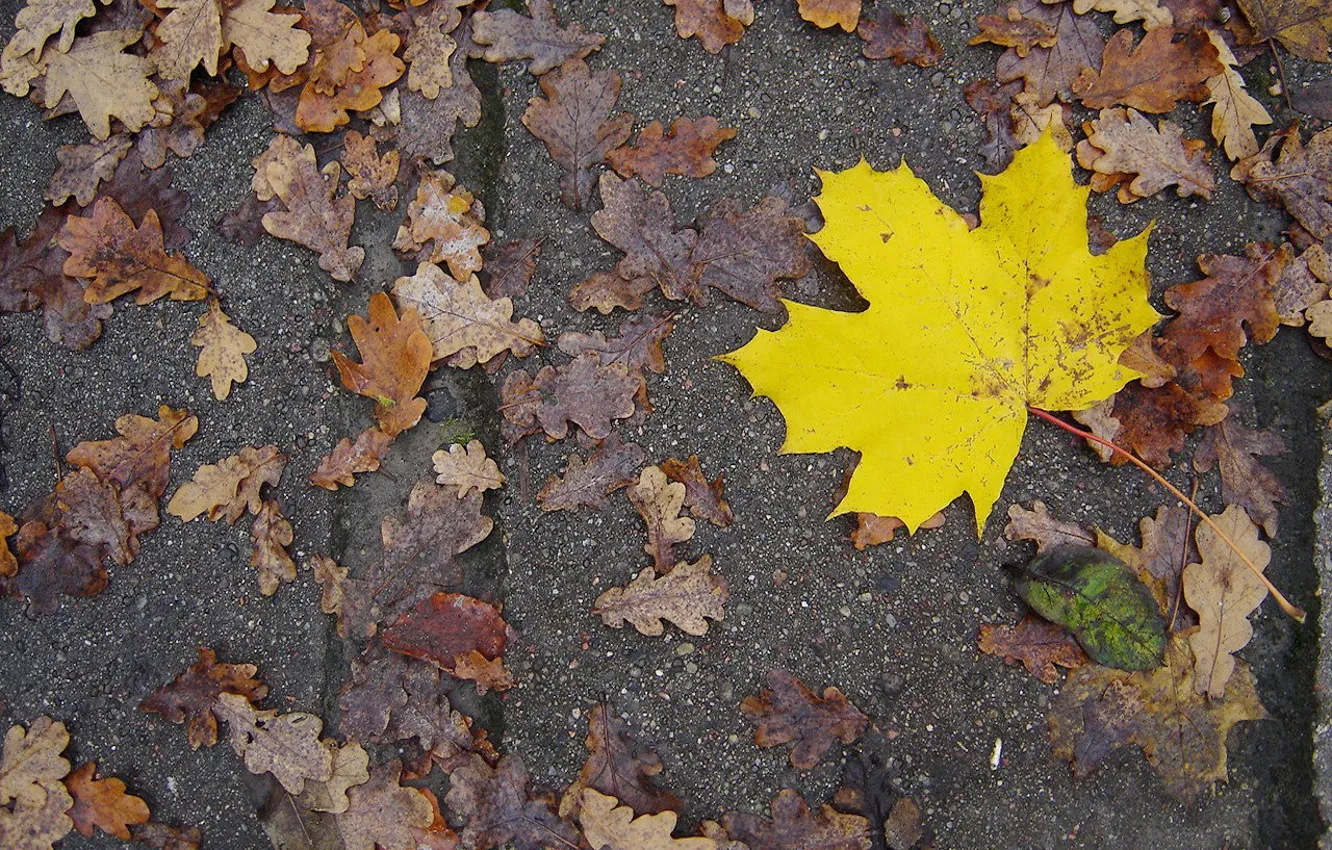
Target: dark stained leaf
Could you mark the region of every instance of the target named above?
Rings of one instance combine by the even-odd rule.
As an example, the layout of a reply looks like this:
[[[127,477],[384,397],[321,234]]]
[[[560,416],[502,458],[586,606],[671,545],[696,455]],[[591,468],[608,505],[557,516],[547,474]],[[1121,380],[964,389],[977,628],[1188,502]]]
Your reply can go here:
[[[606,496],[635,482],[646,458],[642,449],[634,443],[623,443],[616,434],[610,434],[584,462],[575,455],[569,455],[563,477],[551,477],[537,494],[537,499],[543,511],[574,510],[585,505],[602,511],[607,505]]]
[[[252,664],[231,664],[218,662],[215,651],[201,646],[198,650],[200,660],[188,668],[171,682],[156,691],[140,705],[142,711],[158,714],[173,723],[187,722],[187,736],[192,747],[211,746],[217,742],[218,716],[214,710],[217,696],[222,693],[236,694],[252,702],[262,700],[268,693],[268,687],[254,677],[258,669]]]
[[[758,725],[753,739],[759,747],[770,747],[795,742],[788,756],[792,767],[803,770],[812,769],[837,739],[849,745],[859,738],[868,723],[868,718],[848,702],[844,694],[835,687],[827,687],[820,697],[786,671],[773,669],[765,677],[766,686],[757,697],[748,697],[740,703],[740,711]]]

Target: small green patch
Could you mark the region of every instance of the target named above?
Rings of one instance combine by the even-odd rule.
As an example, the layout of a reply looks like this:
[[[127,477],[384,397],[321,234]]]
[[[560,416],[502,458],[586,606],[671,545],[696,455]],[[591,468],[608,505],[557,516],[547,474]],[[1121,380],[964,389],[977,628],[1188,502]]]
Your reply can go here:
[[[440,445],[445,446],[456,444],[461,444],[465,445],[477,438],[474,428],[471,424],[457,418],[449,418],[438,423]]]

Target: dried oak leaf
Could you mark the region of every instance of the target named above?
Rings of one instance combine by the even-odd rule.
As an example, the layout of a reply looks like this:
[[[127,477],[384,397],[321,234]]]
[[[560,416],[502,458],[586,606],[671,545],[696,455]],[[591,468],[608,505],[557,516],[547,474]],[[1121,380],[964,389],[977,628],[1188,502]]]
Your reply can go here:
[[[1022,89],[1022,81],[1015,80],[1001,85],[991,80],[981,79],[968,84],[963,91],[966,101],[982,120],[986,133],[986,138],[980,149],[988,172],[997,173],[1008,167],[1012,160],[1014,152],[1021,146],[1016,137],[1012,115],[1013,99]]]
[[[866,43],[862,46],[862,55],[871,60],[891,59],[895,65],[912,64],[925,69],[938,64],[943,55],[942,49],[931,33],[926,19],[918,15],[904,16],[881,6],[875,17],[862,18],[856,28],[857,36]]]
[[[480,441],[473,439],[466,446],[455,442],[447,451],[441,450],[435,452],[432,457],[437,483],[457,488],[458,497],[462,498],[471,490],[478,492],[502,487],[506,479],[493,459],[488,457],[484,446]]]
[[[275,0],[240,0],[233,3],[224,3],[224,16],[222,22],[222,36],[225,44],[234,48],[241,54],[246,65],[260,72],[268,70],[270,63],[282,74],[293,74],[306,62],[310,53],[311,37],[307,32],[296,26],[301,16],[289,12],[274,11]]]
[[[94,139],[105,140],[110,134],[110,120],[115,117],[131,132],[138,131],[155,117],[153,102],[158,95],[158,87],[149,79],[153,65],[144,57],[124,53],[125,48],[140,39],[142,33],[132,30],[111,30],[92,33],[77,40],[69,50],[44,56],[46,64],[43,92],[43,105],[50,109],[58,106],[67,93],[72,99]],[[107,80],[115,80],[115,85],[107,85]]]
[[[1285,131],[1273,134],[1257,153],[1238,162],[1231,170],[1231,178],[1243,183],[1251,196],[1258,201],[1282,205],[1315,239],[1322,240],[1332,235],[1332,127],[1312,135],[1306,148],[1300,139],[1298,124]]]
[[[839,26],[846,32],[855,31],[860,17],[862,4],[861,0],[798,0],[798,11],[801,18],[817,27],[824,29]]]
[[[368,781],[351,788],[347,793],[349,808],[337,815],[337,822],[345,850],[414,850],[422,845],[419,834],[430,827],[434,820],[434,810],[425,790],[400,785],[401,761],[394,759],[370,771]]]
[[[1255,29],[1254,37],[1258,40],[1276,39],[1295,55],[1317,62],[1325,63],[1332,60],[1329,56],[1329,45],[1332,38],[1332,10],[1316,0],[1238,0],[1238,6]]]
[[[69,733],[63,723],[42,715],[32,721],[26,730],[20,725],[11,726],[5,734],[0,756],[0,806],[16,801],[41,806],[53,787],[62,788],[60,781],[70,771],[70,763],[60,755],[69,744]]]
[[[342,619],[342,608],[345,595],[343,584],[349,571],[327,556],[318,555],[313,557],[307,565],[311,570],[316,581],[321,587],[320,609],[323,613],[333,615],[337,618],[339,636],[344,638],[348,637]]]
[[[1272,298],[1283,325],[1298,327],[1303,326],[1306,320],[1305,311],[1326,298],[1328,291],[1328,282],[1332,280],[1332,256],[1319,243],[1310,246],[1293,259],[1273,286]],[[1280,251],[1293,253],[1293,247],[1288,243],[1281,246]]]
[[[1241,721],[1262,719],[1266,714],[1256,692],[1253,674],[1243,662],[1237,662],[1223,701],[1196,694],[1191,651],[1186,636],[1175,634],[1166,645],[1165,664],[1151,671],[1127,672],[1091,664],[1072,673],[1062,689],[1050,717],[1050,735],[1055,754],[1071,762],[1076,776],[1088,776],[1113,749],[1128,744],[1139,746],[1171,795],[1188,802],[1226,778],[1226,739],[1231,728]]]
[[[1240,349],[1248,342],[1261,344],[1272,340],[1281,322],[1272,299],[1272,288],[1290,260],[1289,252],[1284,253],[1265,243],[1249,243],[1245,248],[1245,257],[1205,254],[1198,257],[1198,267],[1208,276],[1202,280],[1173,286],[1165,291],[1165,303],[1180,313],[1168,323],[1162,335],[1171,340],[1188,359],[1197,360],[1208,348],[1225,360],[1237,361]]]
[[[58,166],[48,184],[44,197],[56,206],[60,206],[72,196],[80,206],[85,207],[92,203],[100,184],[112,177],[118,164],[125,156],[133,144],[130,135],[116,132],[104,141],[81,145],[62,145],[57,151]]]
[[[130,217],[111,197],[100,197],[90,217],[70,215],[56,238],[58,244],[71,254],[62,267],[66,275],[90,279],[83,299],[90,304],[106,303],[123,294],[135,292],[136,304],[147,304],[165,295],[174,300],[201,300],[210,292],[206,276],[177,252],[167,253],[157,212],[149,209],[137,229]]]
[[[287,549],[294,539],[292,526],[283,516],[276,500],[266,499],[253,521],[250,534],[254,548],[250,557],[250,566],[257,570],[260,592],[267,597],[273,595],[283,581],[294,581],[296,577],[296,566]]]
[[[354,486],[354,474],[378,470],[394,438],[375,427],[370,427],[359,434],[354,442],[348,438],[341,439],[330,453],[322,459],[308,480],[311,485],[335,491],[339,486]]]
[[[213,649],[200,647],[198,651],[200,660],[188,668],[171,682],[158,689],[140,704],[143,712],[158,714],[173,723],[187,722],[187,737],[192,747],[211,746],[217,742],[219,715],[216,710],[219,695],[226,693],[238,695],[251,702],[263,699],[268,693],[268,687],[256,678],[256,665],[219,663]]]
[[[1050,48],[1032,47],[1026,56],[1020,56],[1014,47],[1006,51],[997,59],[996,74],[999,83],[1005,83],[1020,79],[1024,80],[1024,89],[1034,96],[1034,105],[1043,106],[1058,98],[1067,101],[1071,100],[1073,84],[1086,69],[1100,69],[1104,39],[1092,18],[1075,14],[1070,4],[1046,5],[1038,0],[1020,0],[1010,6],[1029,19],[1043,23],[1055,30],[1056,42]]]
[[[700,219],[697,240],[689,253],[697,283],[685,289],[698,304],[707,304],[707,287],[717,289],[729,297],[754,309],[769,312],[778,312],[777,282],[782,279],[799,279],[808,274],[812,268],[804,220],[789,213],[787,202],[774,196],[767,196],[745,211],[734,199],[724,198],[712,205]]]
[[[31,54],[35,60],[42,55],[49,38],[59,35],[52,45],[54,52],[64,53],[70,49],[76,36],[76,28],[80,21],[96,14],[98,6],[91,0],[30,0],[17,14],[14,20],[16,31],[6,47],[5,53],[15,56]],[[26,91],[11,93],[21,97]],[[102,5],[107,5],[112,0],[102,0]]]
[[[1134,109],[1112,108],[1102,110],[1098,118],[1082,125],[1088,138],[1077,146],[1078,162],[1083,167],[1094,172],[1092,188],[1104,192],[1118,184],[1118,198],[1121,203],[1128,203],[1153,195],[1173,185],[1180,197],[1195,195],[1210,199],[1216,180],[1207,157],[1206,144],[1200,140],[1185,139],[1180,128],[1171,122],[1163,120],[1156,126]]]
[[[79,442],[65,457],[70,464],[92,470],[102,481],[115,481],[123,495],[139,489],[155,500],[164,494],[169,483],[170,467],[170,450],[182,448],[197,432],[199,420],[185,409],[175,410],[162,404],[156,420],[135,414],[126,414],[116,420],[115,427],[120,436],[109,440]]]
[[[697,232],[689,228],[677,229],[669,200],[659,191],[648,191],[636,180],[623,180],[608,172],[600,178],[599,187],[604,207],[591,215],[591,224],[600,237],[626,254],[616,266],[615,274],[627,280],[646,279],[648,290],[655,284],[668,299],[675,300],[691,297],[701,304],[706,304],[706,293],[699,281],[698,263],[692,257],[698,238]],[[712,250],[720,259],[727,254]]]
[[[1167,7],[1158,5],[1158,0],[1073,0],[1073,10],[1080,15],[1084,15],[1093,10],[1113,14],[1115,23],[1124,24],[1142,20],[1144,30],[1151,30],[1175,23],[1175,17],[1169,5],[1173,0],[1165,0]],[[1062,0],[1043,0],[1048,3],[1062,2]],[[1181,26],[1187,25],[1191,21],[1184,21]],[[1202,2],[1210,2],[1213,0],[1202,0]]]
[[[244,355],[252,354],[257,348],[257,343],[252,336],[231,324],[229,317],[221,309],[216,298],[209,302],[209,311],[200,317],[197,328],[190,338],[191,344],[201,348],[196,366],[196,376],[210,378],[214,395],[219,401],[228,398],[234,383],[244,382],[248,376],[248,369]]]
[[[472,18],[474,41],[486,48],[481,55],[487,62],[505,62],[529,58],[528,72],[539,77],[570,59],[582,59],[601,47],[606,38],[600,34],[585,31],[577,21],[564,28],[560,27],[550,0],[528,0],[530,17],[525,17],[513,10],[479,11]]]
[[[414,276],[399,277],[394,283],[392,293],[399,306],[420,315],[431,349],[430,359],[462,369],[484,364],[507,352],[522,358],[529,355],[545,340],[540,326],[531,319],[512,320],[513,306],[509,298],[488,298],[474,275],[457,280],[429,262],[421,262]]]
[[[347,326],[362,358],[360,364],[334,350],[331,354],[346,389],[376,400],[374,415],[379,429],[389,436],[396,436],[416,424],[426,409],[426,400],[417,396],[427,374],[431,360],[431,342],[424,331],[420,314],[409,308],[399,318],[388,295],[379,291],[370,297],[367,319],[355,314],[347,317]]]
[[[517,239],[502,243],[491,243],[482,249],[483,265],[479,275],[483,290],[492,300],[504,297],[515,299],[523,297],[536,269],[544,239]]]
[[[447,672],[453,672],[458,658],[477,650],[487,661],[501,658],[508,642],[516,637],[513,630],[503,619],[498,608],[486,602],[461,594],[440,592],[424,600],[381,631],[381,644],[392,651],[426,661]]]
[[[66,254],[57,247],[52,247],[52,241],[62,226],[65,216],[52,207],[45,207],[39,216],[33,229],[22,241],[17,240],[13,227],[0,231],[0,312],[26,312],[34,309],[43,302],[42,290],[54,286],[59,290],[67,282],[79,291],[73,304],[87,308],[82,299],[83,287],[63,277],[62,267]],[[110,307],[98,309],[109,315]],[[100,334],[100,322],[97,322],[97,334]]]
[[[331,747],[319,739],[323,721],[315,715],[304,712],[281,714],[274,710],[256,710],[246,697],[222,691],[217,697],[213,709],[214,713],[228,724],[228,739],[234,751],[244,759],[247,770],[254,774],[271,773],[289,794],[300,795],[307,780],[326,781],[333,777]]]
[[[600,271],[572,287],[569,296],[570,305],[580,311],[595,309],[604,315],[616,309],[637,310],[642,306],[644,296],[657,287],[656,281],[648,277],[626,279],[617,271]]]
[[[582,792],[581,806],[578,815],[585,840],[596,850],[607,847],[640,850],[716,850],[718,843],[709,837],[672,838],[678,816],[674,811],[637,816],[632,807],[622,804],[616,797],[603,794],[594,789],[586,788]]]
[[[1247,92],[1244,80],[1235,67],[1238,61],[1222,36],[1213,28],[1206,31],[1211,42],[1218,52],[1218,59],[1224,68],[1222,72],[1209,78],[1205,83],[1209,96],[1205,103],[1213,106],[1210,128],[1214,138],[1218,144],[1223,146],[1227,157],[1235,161],[1254,155],[1260,150],[1252,126],[1272,124],[1272,119],[1265,107]]]
[[[128,826],[147,823],[151,815],[148,806],[141,798],[126,793],[125,782],[115,777],[95,780],[96,762],[89,762],[69,773],[62,781],[75,802],[67,812],[79,834],[90,838],[95,827],[122,840],[129,840],[131,836]]]
[[[244,447],[239,454],[224,458],[217,463],[203,465],[195,473],[192,480],[180,486],[168,504],[168,512],[184,521],[190,521],[205,513],[211,522],[224,518],[232,525],[247,511],[258,517],[263,507],[261,492],[264,485],[277,486],[288,459],[274,444],[261,447]]]
[[[624,363],[602,364],[596,352],[587,352],[557,368],[545,366],[532,377],[524,369],[510,373],[502,388],[504,422],[519,436],[542,429],[552,440],[567,437],[569,423],[577,424],[590,438],[603,439],[610,434],[613,420],[629,418],[634,412],[634,397],[641,385],[642,378],[632,374]]]
[[[479,248],[489,242],[490,235],[483,225],[485,218],[484,208],[467,189],[455,185],[454,176],[442,171],[432,171],[423,175],[417,189],[416,197],[408,207],[408,221],[400,226],[393,242],[393,250],[416,259],[418,263],[447,264],[453,277],[461,281],[483,266]]]
[[[673,547],[692,538],[695,531],[695,520],[679,516],[688,491],[685,484],[669,481],[665,472],[657,466],[648,466],[642,470],[638,480],[627,492],[628,498],[647,526],[648,540],[643,550],[651,556],[657,572],[663,576],[677,564]]]
[[[765,676],[765,686],[757,697],[747,697],[740,704],[740,711],[758,726],[753,737],[758,747],[770,747],[795,742],[788,756],[792,767],[803,770],[812,769],[837,739],[847,746],[859,738],[868,723],[868,717],[851,705],[839,688],[827,687],[819,697],[787,671],[774,669]]]
[[[591,333],[569,332],[561,334],[557,341],[557,348],[574,358],[588,351],[597,351],[603,364],[624,363],[633,371],[640,372],[645,369],[657,374],[663,374],[667,368],[660,344],[675,326],[671,315],[636,314],[620,324],[617,337],[608,340],[599,330]]]
[[[568,456],[563,477],[551,476],[537,494],[537,501],[544,511],[571,510],[586,506],[601,510],[607,506],[606,496],[635,482],[646,457],[642,449],[634,443],[623,443],[616,434],[610,434],[584,462],[575,455]]]
[[[732,524],[734,519],[730,506],[722,496],[723,476],[719,475],[712,481],[708,481],[702,471],[697,455],[692,455],[686,462],[671,457],[660,464],[660,469],[668,478],[685,486],[684,504],[695,518],[707,520],[717,527],[726,527]]]
[[[329,163],[322,171],[318,168],[313,146],[301,144],[288,136],[278,134],[266,151],[254,160],[256,173],[251,185],[261,202],[277,197],[284,208],[263,214],[262,223],[269,234],[301,244],[319,254],[319,266],[337,281],[352,281],[366,254],[360,246],[347,246],[355,214],[355,200],[348,196],[335,198],[341,169],[336,162]]]
[[[754,21],[754,11],[750,0],[663,0],[665,5],[675,7],[675,27],[680,38],[697,37],[707,53],[718,54],[726,46],[738,42],[745,32],[745,27]]]
[[[1171,453],[1183,449],[1185,436],[1201,426],[1212,425],[1226,418],[1228,407],[1212,398],[1199,398],[1174,381],[1157,388],[1147,388],[1136,382],[1131,383],[1115,395],[1113,417],[1122,424],[1117,440],[1118,444],[1131,450],[1147,463],[1158,468],[1169,466]]]
[[[398,148],[409,158],[428,160],[437,166],[453,159],[452,141],[460,122],[469,127],[475,127],[481,119],[481,94],[467,70],[466,62],[474,46],[471,41],[470,23],[466,22],[452,34],[459,46],[450,59],[451,85],[441,90],[439,96],[432,100],[419,93],[399,88],[391,91],[399,94],[400,125],[397,136]]]
[[[1058,39],[1055,29],[1048,22],[1024,16],[1017,7],[1009,7],[1004,15],[981,15],[976,22],[980,32],[969,40],[968,45],[988,43],[1014,49],[1020,58],[1026,57],[1034,47],[1052,48]]]
[[[1047,130],[1058,148],[1066,152],[1074,151],[1073,136],[1066,123],[1066,117],[1071,110],[1066,105],[1055,103],[1043,107],[1036,105],[1034,96],[1027,92],[1019,92],[1014,98],[1010,113],[1014,128],[1014,136],[1019,146],[1025,146],[1036,143]]]
[[[879,545],[893,540],[897,532],[906,528],[906,524],[896,517],[882,517],[875,514],[859,512],[856,516],[857,525],[850,538],[857,551],[862,551],[870,546]],[[920,524],[919,528],[939,528],[945,523],[944,513],[940,512]]]
[[[638,176],[654,187],[660,187],[666,174],[674,174],[698,180],[715,172],[717,164],[712,155],[719,144],[737,135],[735,128],[722,128],[716,118],[707,116],[696,120],[678,118],[673,121],[669,131],[664,131],[659,121],[653,121],[642,130],[633,144],[617,148],[607,153],[606,162],[625,179]]]
[[[55,517],[59,532],[74,541],[98,548],[120,565],[131,563],[139,548],[136,532],[126,517],[116,485],[101,480],[89,469],[78,469],[61,480],[53,494],[58,512]],[[152,524],[156,517],[155,510],[150,519],[146,518],[136,525]]]
[[[613,628],[622,628],[626,621],[643,635],[656,636],[664,633],[663,620],[669,620],[687,634],[698,636],[706,633],[708,626],[705,618],[724,620],[724,604],[729,596],[725,579],[711,572],[711,556],[703,555],[695,563],[683,562],[676,564],[670,572],[659,577],[652,567],[644,568],[625,588],[611,588],[601,594],[594,603],[592,613],[601,616],[605,624]]]
[[[1271,456],[1284,453],[1288,446],[1276,430],[1255,430],[1247,428],[1233,415],[1206,430],[1193,460],[1195,471],[1206,472],[1216,466],[1220,473],[1222,498],[1229,505],[1241,507],[1261,526],[1270,538],[1276,538],[1278,513],[1276,503],[1286,501],[1286,490],[1276,476],[1258,460],[1258,456]]]
[[[1147,113],[1163,113],[1172,110],[1179,100],[1202,101],[1210,95],[1206,81],[1225,70],[1218,57],[1218,52],[1204,30],[1196,29],[1186,32],[1178,42],[1173,39],[1181,33],[1169,28],[1158,28],[1148,32],[1135,47],[1133,32],[1127,29],[1117,31],[1106,44],[1099,71],[1085,69],[1071,87],[1087,108],[1100,109],[1117,105],[1132,107]]]
[[[1270,548],[1258,539],[1258,529],[1241,507],[1229,504],[1223,514],[1211,517],[1231,543],[1225,543],[1210,525],[1199,525],[1195,534],[1201,562],[1191,563],[1183,571],[1182,586],[1185,600],[1198,615],[1199,627],[1187,636],[1194,659],[1194,691],[1216,699],[1224,698],[1227,683],[1236,669],[1233,653],[1246,646],[1254,633],[1248,617],[1259,607],[1268,593],[1267,588],[1231,548],[1232,543],[1261,571],[1270,563]]]
[[[784,787],[770,803],[771,819],[748,813],[728,812],[722,821],[726,833],[733,839],[763,850],[868,850],[872,846],[869,820],[858,815],[842,814],[824,803],[816,815],[796,791]]]
[[[463,16],[456,6],[465,5],[460,1],[432,4],[423,8],[407,10],[403,15],[411,22],[403,57],[408,65],[407,85],[410,90],[419,92],[428,99],[436,99],[442,89],[450,87],[453,81],[450,60],[458,45],[450,34],[460,25]]]
[[[66,813],[73,802],[64,786],[58,782],[43,783],[45,795],[41,802],[18,800],[12,809],[0,806],[0,841],[13,850],[50,850],[71,831],[72,822]]]
[[[158,74],[166,80],[187,79],[200,63],[209,76],[217,76],[219,54],[224,50],[221,4],[216,0],[154,0],[158,9],[171,9],[157,24],[155,31],[156,39],[149,54]]]
[[[980,624],[977,647],[983,653],[1001,657],[1008,664],[1021,663],[1032,676],[1047,684],[1056,684],[1060,677],[1055,665],[1074,670],[1090,663],[1090,659],[1070,633],[1063,627],[1044,620],[1029,613],[1017,625]]]
[[[370,198],[380,210],[392,210],[397,206],[398,190],[394,184],[400,168],[400,151],[388,149],[381,158],[377,149],[378,142],[372,137],[365,136],[354,130],[348,130],[343,138],[343,149],[340,160],[349,177],[348,190],[352,196],[358,199]]]
[[[1042,501],[1034,500],[1030,511],[1017,504],[1011,505],[1008,511],[1010,521],[1003,531],[1007,540],[1030,540],[1034,542],[1038,554],[1050,548],[1063,545],[1095,546],[1095,536],[1083,527],[1054,517]]]
[[[587,714],[589,732],[585,740],[588,756],[575,780],[565,792],[560,803],[560,816],[570,816],[581,807],[583,789],[592,789],[615,797],[638,813],[649,814],[682,810],[683,802],[675,795],[656,786],[656,778],[663,769],[661,760],[653,750],[633,740],[623,722],[612,713],[608,703],[598,703]]]
[[[615,70],[592,72],[581,59],[572,59],[539,80],[544,97],[533,97],[522,117],[523,124],[545,144],[550,155],[568,174],[561,179],[561,196],[564,204],[579,211],[590,201],[594,183],[594,168],[603,162],[610,151],[625,143],[631,132],[633,116],[628,113],[612,114],[618,101],[621,79]]]
[[[384,97],[382,89],[399,79],[407,67],[395,54],[401,42],[400,37],[384,28],[367,37],[361,23],[356,21],[346,36],[364,55],[363,62],[330,92],[321,91],[317,81],[311,80],[301,91],[295,114],[295,123],[306,132],[329,132],[349,122],[349,112],[369,110],[378,105]]]
[[[8,539],[18,531],[19,527],[12,516],[0,510],[0,577],[9,577],[15,575],[18,569],[18,562],[8,543]]]
[[[331,776],[327,781],[308,780],[303,791],[296,801],[297,806],[320,812],[339,814],[347,811],[350,806],[348,791],[352,788],[365,784],[369,779],[369,755],[359,743],[330,747],[332,758]]]
[[[196,827],[180,827],[152,822],[134,826],[131,832],[132,840],[157,850],[199,850],[202,840],[201,831]]]
[[[450,772],[450,787],[446,799],[447,809],[465,818],[465,827],[458,833],[463,847],[493,847],[510,846],[517,850],[545,850],[552,842],[571,847],[579,845],[578,833],[569,823],[557,815],[550,794],[529,791],[530,776],[519,756],[509,754],[493,768],[479,755],[471,755]]]
[[[205,131],[216,119],[222,110],[239,96],[241,89],[228,83],[223,83],[210,90],[208,96],[190,90],[190,81],[186,79],[162,81],[160,96],[155,105],[157,114],[153,121],[135,136],[136,148],[144,165],[152,169],[160,168],[165,162],[168,150],[183,158],[191,156],[203,144]]]

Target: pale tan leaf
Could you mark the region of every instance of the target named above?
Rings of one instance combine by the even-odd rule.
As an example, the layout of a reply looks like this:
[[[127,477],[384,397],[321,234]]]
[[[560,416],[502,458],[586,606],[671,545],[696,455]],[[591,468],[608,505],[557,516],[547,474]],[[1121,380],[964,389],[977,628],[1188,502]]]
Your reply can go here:
[[[449,88],[454,82],[449,60],[459,45],[450,34],[461,22],[461,13],[450,3],[435,3],[427,12],[414,18],[403,56],[408,65],[408,87],[413,91],[419,91],[428,99],[433,100],[438,97],[441,89]]]
[[[312,810],[337,814],[347,811],[350,805],[348,790],[366,783],[369,778],[368,766],[369,756],[361,744],[353,742],[340,747],[330,741],[324,741],[332,756],[331,777],[326,780],[308,780],[297,802]]]
[[[695,531],[695,520],[680,515],[687,492],[685,484],[670,481],[664,471],[656,466],[648,466],[641,472],[637,483],[627,490],[629,500],[643,519],[648,528],[648,540],[643,550],[653,557],[656,570],[664,574],[675,565],[673,546],[691,539]]]
[[[408,221],[399,228],[393,243],[393,249],[416,258],[417,262],[447,263],[451,276],[460,280],[481,269],[483,262],[478,248],[490,241],[490,235],[483,225],[485,217],[483,208],[465,188],[455,185],[454,177],[446,172],[434,171],[423,175],[417,189],[417,196],[408,207]]]
[[[264,501],[252,524],[250,535],[254,548],[250,558],[250,566],[257,570],[261,593],[266,596],[272,596],[283,581],[293,581],[296,576],[296,566],[287,550],[294,538],[292,526],[282,515],[278,504],[273,498]]]
[[[492,299],[486,296],[474,274],[461,283],[431,263],[421,262],[414,276],[397,278],[391,291],[402,310],[415,309],[422,317],[425,331],[431,342],[433,361],[447,360],[450,366],[465,368],[486,363],[505,351],[520,357],[529,356],[544,339],[540,326],[529,318],[512,322],[513,302],[507,297]]]
[[[248,372],[245,356],[254,352],[258,345],[252,336],[231,324],[229,317],[221,309],[217,299],[211,299],[207,313],[200,317],[197,328],[190,340],[193,345],[201,348],[196,367],[196,376],[211,378],[213,393],[218,400],[225,400],[230,394],[233,383],[245,382]]]
[[[91,34],[78,40],[67,53],[56,53],[49,58],[46,71],[43,106],[55,108],[67,92],[71,96],[89,130],[97,140],[106,140],[110,134],[110,120],[117,117],[129,131],[137,131],[154,119],[156,113],[152,105],[159,89],[148,79],[153,70],[151,62],[145,58],[123,52],[126,47],[140,39],[141,34],[134,30],[108,30]],[[115,80],[115,85],[107,85],[106,80]]]
[[[265,71],[271,62],[282,74],[292,75],[309,57],[310,34],[296,26],[301,17],[297,14],[271,12],[276,0],[241,0],[227,8],[222,23],[222,36],[225,42],[242,50],[247,64],[256,71]]]
[[[608,626],[620,629],[626,621],[644,635],[655,636],[664,633],[663,620],[668,620],[688,634],[698,636],[706,633],[708,626],[705,618],[724,620],[724,604],[728,597],[727,585],[724,579],[712,573],[710,556],[704,554],[694,563],[683,562],[678,564],[668,574],[658,577],[653,567],[644,568],[625,588],[611,588],[600,595],[594,604],[593,613],[599,615]]]
[[[307,780],[324,782],[333,778],[333,755],[319,738],[323,720],[315,715],[303,712],[293,712],[280,715],[275,710],[256,710],[244,696],[223,692],[218,695],[214,710],[217,715],[228,723],[228,739],[236,753],[243,757],[247,770],[256,774],[270,772],[290,794],[298,795],[303,792]]]
[[[44,197],[58,207],[72,196],[80,206],[85,207],[91,205],[99,185],[112,177],[118,164],[129,151],[133,143],[128,134],[116,133],[104,141],[81,145],[62,145],[57,152],[58,166],[49,183]]]
[[[1207,32],[1212,44],[1216,47],[1224,71],[1207,79],[1208,98],[1204,103],[1213,105],[1211,131],[1218,144],[1223,145],[1227,157],[1234,161],[1256,154],[1260,148],[1252,126],[1272,124],[1272,118],[1262,104],[1249,94],[1242,77],[1236,69],[1237,59],[1217,30],[1208,28]]]
[[[192,480],[181,485],[168,504],[168,512],[184,521],[189,521],[207,512],[210,522],[225,517],[231,525],[248,509],[251,514],[258,515],[262,509],[261,488],[265,485],[277,485],[288,457],[280,453],[274,444],[258,448],[246,447],[238,454],[223,459],[216,464],[203,465],[196,472]]]
[[[63,723],[41,716],[32,721],[27,731],[20,725],[13,726],[6,732],[0,757],[0,804],[7,804],[14,800],[40,807],[45,801],[51,784],[60,785],[59,780],[70,772],[70,763],[60,755],[68,745],[70,737]]]
[[[674,838],[671,834],[675,828],[678,816],[675,812],[669,811],[636,817],[633,809],[621,803],[616,797],[605,795],[591,788],[584,788],[578,818],[583,830],[584,836],[594,850],[600,850],[608,846],[615,850],[716,850],[718,843],[707,837]]]
[[[483,445],[479,440],[472,440],[465,446],[458,444],[451,445],[447,451],[437,450],[432,457],[438,484],[456,486],[458,498],[463,498],[472,488],[478,492],[501,487],[506,480],[494,460],[489,458]]]
[[[416,831],[430,827],[434,819],[434,810],[429,800],[417,789],[399,785],[401,763],[395,760],[372,770],[368,781],[350,789],[348,793],[350,804],[347,810],[337,815],[337,822],[346,850],[415,850],[418,846]]]
[[[202,64],[209,76],[216,76],[219,56],[223,48],[222,18],[218,0],[156,0],[158,7],[172,10],[158,23],[156,30],[158,42],[150,54],[159,75],[167,79],[184,79],[189,77],[195,67]]]

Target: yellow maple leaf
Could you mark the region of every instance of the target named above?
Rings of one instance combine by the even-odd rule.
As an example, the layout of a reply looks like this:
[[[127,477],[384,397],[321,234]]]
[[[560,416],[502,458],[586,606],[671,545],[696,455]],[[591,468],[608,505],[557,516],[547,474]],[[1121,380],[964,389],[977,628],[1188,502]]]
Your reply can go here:
[[[1130,342],[1160,318],[1148,302],[1149,280],[1145,268],[1148,230],[1096,257],[1088,251],[1086,188],[1073,182],[1070,162],[1048,135],[1017,153],[1009,169],[996,176],[982,175],[981,225],[974,230],[903,163],[892,172],[876,172],[865,161],[841,173],[819,172],[825,189],[817,199],[827,225],[812,238],[829,258],[837,262],[871,306],[862,313],[842,313],[786,301],[790,322],[774,333],[760,329],[748,344],[719,358],[739,368],[757,394],[772,398],[787,420],[783,453],[827,452],[844,446],[862,453],[846,495],[832,513],[863,512],[899,517],[911,531],[965,491],[971,496],[981,531],[1019,448],[1029,407],[1079,411],[1113,394],[1137,374],[1116,362]]]

